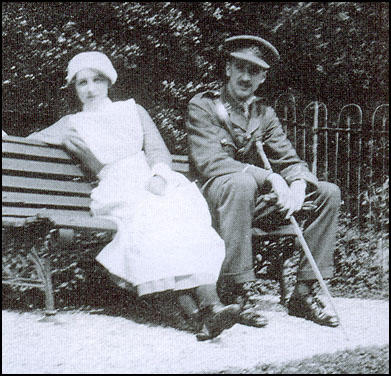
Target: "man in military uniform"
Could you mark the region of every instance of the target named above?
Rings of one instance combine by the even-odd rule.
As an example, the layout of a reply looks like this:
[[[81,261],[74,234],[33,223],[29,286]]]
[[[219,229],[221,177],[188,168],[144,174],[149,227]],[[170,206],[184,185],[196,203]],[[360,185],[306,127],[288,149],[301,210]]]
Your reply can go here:
[[[230,290],[232,296],[242,301],[241,323],[262,328],[268,322],[256,304],[255,274],[253,269],[252,226],[256,220],[259,226],[270,217],[263,216],[263,211],[270,208],[260,202],[260,196],[266,192],[273,192],[276,198],[274,209],[282,221],[287,220],[292,214],[300,211],[307,200],[312,200],[316,208],[305,222],[304,235],[324,279],[332,277],[333,269],[333,252],[335,244],[338,211],[340,206],[340,190],[335,184],[320,181],[310,172],[307,164],[301,160],[287,138],[273,109],[267,106],[254,93],[265,80],[271,64],[279,58],[279,53],[273,45],[259,37],[243,35],[226,39],[224,45],[227,57],[225,71],[227,80],[220,92],[207,91],[194,96],[189,103],[187,124],[190,160],[202,185],[202,190],[210,207],[216,228],[226,245],[226,254],[219,281],[220,291]],[[296,286],[288,304],[289,314],[309,319],[321,325],[338,326],[338,319],[326,311],[326,307],[313,296],[313,284],[316,278],[307,259],[302,258],[298,272]]]

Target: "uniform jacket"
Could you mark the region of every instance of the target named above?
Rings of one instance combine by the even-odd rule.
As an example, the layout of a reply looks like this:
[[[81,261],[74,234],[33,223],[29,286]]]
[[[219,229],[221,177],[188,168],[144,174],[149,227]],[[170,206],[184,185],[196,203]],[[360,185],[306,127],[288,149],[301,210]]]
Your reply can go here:
[[[242,105],[229,95],[228,90],[224,86],[221,91],[208,91],[195,95],[189,103],[188,110],[187,125],[190,160],[194,173],[202,184],[207,182],[214,178],[222,175],[244,171],[253,175],[259,187],[263,186],[267,177],[272,171],[266,169],[258,153],[254,142],[247,153],[243,155],[238,154],[238,150],[253,140],[262,142],[264,150],[274,172],[278,173],[290,184],[293,180],[304,179],[307,183],[307,190],[314,190],[318,184],[317,178],[309,170],[307,163],[300,159],[295,150],[283,131],[281,124],[273,109],[263,104],[261,98],[254,97],[246,115]],[[233,131],[233,135],[228,131],[217,110],[216,103],[219,98],[228,112]]]

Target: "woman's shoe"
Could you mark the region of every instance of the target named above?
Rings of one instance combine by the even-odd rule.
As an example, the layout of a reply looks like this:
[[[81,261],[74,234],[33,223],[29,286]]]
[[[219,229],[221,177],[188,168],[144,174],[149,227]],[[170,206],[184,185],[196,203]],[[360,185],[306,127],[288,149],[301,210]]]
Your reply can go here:
[[[194,332],[198,333],[199,332],[202,330],[203,325],[201,312],[198,310],[196,310],[188,316],[189,319]]]
[[[202,315],[198,308],[198,305],[190,294],[182,294],[178,296],[178,302],[182,310],[183,314],[188,321],[192,328],[194,332],[198,332],[201,330],[203,322],[202,321]]]
[[[221,304],[215,304],[204,309],[202,313],[204,320],[202,328],[196,335],[197,340],[203,341],[217,337],[223,330],[230,328],[238,321],[238,317],[241,309],[239,304],[233,304],[225,306]]]

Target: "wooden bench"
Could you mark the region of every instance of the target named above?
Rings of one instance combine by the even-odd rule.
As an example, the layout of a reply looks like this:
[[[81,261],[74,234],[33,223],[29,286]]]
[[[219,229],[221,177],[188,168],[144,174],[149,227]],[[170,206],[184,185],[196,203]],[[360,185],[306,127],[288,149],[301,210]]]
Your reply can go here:
[[[45,316],[55,315],[55,309],[50,267],[49,262],[42,248],[46,248],[49,241],[60,247],[66,247],[71,250],[75,230],[107,231],[114,234],[116,230],[116,224],[106,219],[91,216],[89,210],[91,190],[94,186],[79,164],[61,148],[47,145],[39,142],[18,137],[6,137],[2,142],[2,224],[3,232],[8,229],[22,229],[29,245],[28,256],[35,266],[34,276],[18,276],[3,267],[2,274],[2,280],[3,284],[28,286],[42,289],[45,294]],[[295,233],[289,226],[276,228],[270,233],[258,228],[254,228],[254,238],[258,239],[268,236],[291,236]],[[173,166],[175,170],[182,173],[191,178],[189,174],[189,165],[187,156],[173,155]],[[285,294],[284,287],[281,283],[282,300]]]

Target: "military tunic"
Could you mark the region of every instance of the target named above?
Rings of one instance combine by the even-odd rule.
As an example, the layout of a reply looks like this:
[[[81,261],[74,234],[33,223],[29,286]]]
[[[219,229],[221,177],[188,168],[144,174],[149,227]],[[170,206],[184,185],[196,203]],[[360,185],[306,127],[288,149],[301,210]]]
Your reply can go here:
[[[273,171],[281,175],[289,185],[296,180],[303,179],[307,184],[307,194],[311,195],[311,199],[321,208],[308,224],[304,235],[325,278],[332,276],[333,262],[332,252],[334,248],[338,209],[340,204],[340,193],[338,187],[331,183],[319,182],[315,175],[311,173],[306,162],[300,159],[284,132],[280,122],[272,108],[265,105],[261,99],[255,96],[245,103],[240,103],[230,96],[225,85],[221,91],[209,91],[198,94],[191,99],[188,108],[187,124],[190,162],[193,172],[202,185],[202,190],[209,204],[215,223],[216,229],[225,241],[226,247],[226,257],[222,267],[221,276],[233,279],[236,284],[255,279],[253,268],[252,245],[252,226],[256,211],[257,197],[271,187],[266,184],[266,178],[273,172],[267,169],[257,150],[257,143],[261,142]],[[315,279],[312,270],[304,259],[298,275],[298,279]],[[225,107],[223,111],[219,107],[219,103]]]
[[[210,179],[229,173],[240,172],[249,165],[253,165],[246,170],[255,178],[259,187],[263,187],[266,177],[272,172],[266,170],[255,149],[255,141],[245,156],[238,156],[237,151],[251,141],[251,137],[263,143],[265,151],[271,164],[273,171],[284,177],[288,184],[295,180],[302,179],[306,180],[311,189],[317,188],[318,179],[310,172],[306,163],[299,158],[295,150],[287,138],[273,109],[264,105],[259,97],[254,97],[252,103],[250,103],[247,116],[240,104],[223,88],[221,92],[205,92],[196,95],[189,103],[188,122],[190,156],[203,183]],[[229,133],[216,112],[216,101],[220,98],[228,113],[234,132],[234,137]]]

